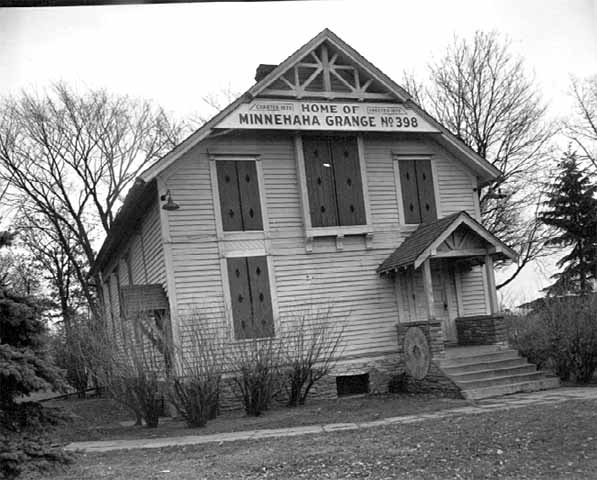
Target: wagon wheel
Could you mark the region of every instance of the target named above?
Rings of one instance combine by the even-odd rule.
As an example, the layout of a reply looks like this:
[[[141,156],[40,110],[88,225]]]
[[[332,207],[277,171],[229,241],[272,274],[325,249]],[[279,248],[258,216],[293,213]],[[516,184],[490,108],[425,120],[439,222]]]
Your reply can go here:
[[[426,377],[429,371],[431,355],[429,345],[426,337],[423,331],[418,327],[410,327],[405,334],[403,342],[405,362],[407,371],[413,378],[420,380]]]

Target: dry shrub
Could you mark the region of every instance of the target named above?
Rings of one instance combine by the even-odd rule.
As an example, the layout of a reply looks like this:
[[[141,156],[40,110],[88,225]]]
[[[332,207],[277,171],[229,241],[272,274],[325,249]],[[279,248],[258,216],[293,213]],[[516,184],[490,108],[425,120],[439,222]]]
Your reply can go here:
[[[234,391],[239,401],[243,404],[246,414],[252,416],[258,416],[269,407],[275,394],[278,392],[281,373],[282,349],[283,343],[274,337],[264,337],[232,342],[228,347],[226,355],[227,366],[233,374]]]
[[[216,417],[218,409],[219,393],[223,370],[223,340],[216,334],[203,331],[198,328],[194,328],[189,335],[189,343],[184,350],[181,349],[179,356],[183,375],[173,377],[169,394],[170,400],[185,420],[189,427],[202,427],[206,425],[207,421]]]
[[[511,343],[532,362],[551,369],[563,380],[572,379],[579,383],[586,383],[591,380],[597,366],[597,295],[586,295],[582,296],[547,297],[533,313],[525,317],[509,321],[509,333]]]
[[[314,384],[330,373],[336,362],[336,358],[341,354],[340,347],[343,334],[343,327],[332,317],[332,306],[318,309],[309,310],[296,316],[283,340],[282,359],[284,367],[284,381],[288,396],[288,401],[287,405],[292,407],[304,404],[310,391]]]
[[[115,339],[104,332],[92,332],[90,336],[89,347],[86,353],[86,363],[97,381],[105,390],[111,398],[127,407],[135,414],[138,425],[143,418],[147,427],[154,428],[158,426],[159,416],[163,414],[164,404],[164,396],[163,391],[166,384],[166,371],[163,351],[158,350],[151,342],[139,342],[132,340]]]

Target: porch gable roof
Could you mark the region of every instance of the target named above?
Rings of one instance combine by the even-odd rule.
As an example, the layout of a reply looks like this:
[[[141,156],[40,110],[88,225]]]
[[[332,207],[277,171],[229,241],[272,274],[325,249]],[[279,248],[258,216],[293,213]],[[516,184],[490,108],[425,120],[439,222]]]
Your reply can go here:
[[[464,258],[488,254],[498,258],[516,260],[517,254],[473,218],[466,211],[462,211],[429,223],[421,224],[378,268],[376,273],[383,274],[413,265],[416,270],[427,258],[458,257]],[[461,249],[455,248],[447,252],[438,251],[438,249],[461,225],[480,241],[489,245],[486,249]]]

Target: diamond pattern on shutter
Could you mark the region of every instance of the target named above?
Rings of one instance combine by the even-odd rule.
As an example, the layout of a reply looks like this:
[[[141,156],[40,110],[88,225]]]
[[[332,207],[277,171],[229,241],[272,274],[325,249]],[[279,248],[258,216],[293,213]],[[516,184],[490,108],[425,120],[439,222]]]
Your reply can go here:
[[[404,223],[409,224],[416,224],[420,223],[420,218],[419,197],[417,189],[417,179],[415,167],[415,160],[400,160],[399,163],[400,178],[404,215]]]
[[[316,227],[337,226],[338,222],[335,187],[330,149],[326,139],[310,138],[303,138],[304,157],[312,227]]]
[[[256,166],[255,161],[236,161],[237,173],[243,224],[245,231],[250,230],[263,230],[259,190]]]
[[[247,257],[248,268],[252,298],[254,321],[254,336],[259,337],[266,337],[274,335],[274,326],[270,287],[268,275],[267,260],[265,256]]]
[[[247,260],[244,256],[239,258],[228,258],[227,261],[231,300],[232,312],[235,336],[236,339],[242,339],[254,337],[253,320],[251,302],[251,296],[247,266]]]
[[[240,197],[238,185],[238,176],[235,161],[217,161],[216,165],[221,211],[223,231],[242,231],[243,227]]]
[[[431,160],[417,160],[415,163],[417,182],[418,198],[420,213],[420,223],[425,223],[433,221],[437,219],[436,207],[433,182],[431,166]]]
[[[350,225],[366,225],[365,211],[357,144],[355,137],[351,138],[333,139],[331,143],[338,211],[339,221],[339,225],[343,226]]]

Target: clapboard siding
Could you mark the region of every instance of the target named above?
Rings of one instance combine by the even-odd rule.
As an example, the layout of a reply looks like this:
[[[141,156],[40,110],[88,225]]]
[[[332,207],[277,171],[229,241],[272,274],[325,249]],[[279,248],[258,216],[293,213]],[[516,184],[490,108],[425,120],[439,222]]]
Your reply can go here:
[[[142,238],[142,247],[139,251],[131,252],[135,255],[141,255],[145,257],[146,275],[146,283],[161,283],[166,290],[166,279],[165,266],[160,224],[159,207],[157,201],[149,211],[142,225],[140,234]]]
[[[231,321],[226,315],[224,275],[224,253],[231,250],[255,251],[267,249],[273,275],[270,282],[275,293],[278,315],[276,331],[284,330],[297,313],[332,307],[330,320],[344,325],[344,355],[360,355],[391,350],[396,346],[395,324],[399,321],[398,302],[393,279],[379,277],[375,272],[377,267],[415,228],[400,226],[394,167],[394,154],[430,154],[434,163],[443,215],[463,209],[474,215],[471,176],[464,168],[434,143],[418,137],[398,135],[373,135],[364,137],[365,166],[373,239],[368,245],[363,236],[348,236],[341,240],[341,250],[335,238],[314,238],[311,254],[305,251],[305,232],[293,138],[291,134],[261,134],[258,138],[245,134],[221,136],[204,142],[190,150],[161,175],[161,180],[181,208],[166,214],[176,297],[176,313],[182,345],[187,345],[193,328],[216,329],[231,336]],[[268,240],[222,241],[217,237],[216,214],[220,202],[214,202],[209,162],[211,154],[258,155],[263,174],[261,186],[265,200],[264,212],[268,220]],[[483,284],[475,285],[480,279],[469,273],[462,278],[463,291],[468,289],[464,310],[475,314],[483,297]],[[417,292],[417,314],[423,313],[423,288]]]
[[[460,274],[461,280],[462,302],[465,316],[470,315],[480,315],[488,313],[487,309],[487,305],[485,287],[483,280],[483,273],[481,267],[476,267],[471,270]]]
[[[147,210],[139,228],[122,247],[102,273],[105,281],[104,300],[109,323],[114,319],[119,339],[122,334],[129,337],[133,334],[130,322],[123,321],[119,318],[120,306],[120,294],[117,287],[116,275],[118,275],[119,285],[160,283],[167,290],[165,265],[159,211],[159,205],[156,198],[155,203]],[[130,279],[126,260],[128,254],[132,277]]]
[[[434,161],[438,178],[441,212],[442,216],[447,216],[464,210],[471,214],[475,219],[475,215],[473,196],[477,194],[473,190],[472,179],[466,172],[452,157],[447,154],[444,156],[437,156]]]

